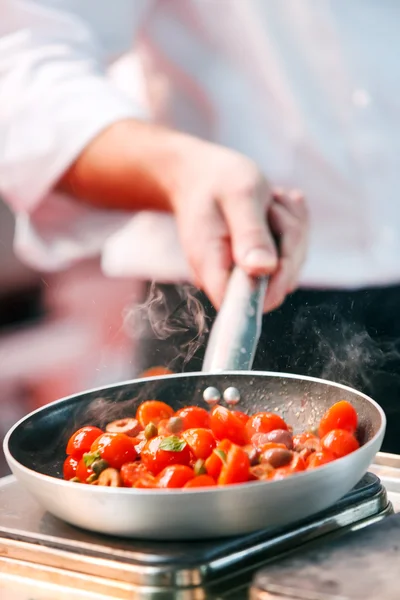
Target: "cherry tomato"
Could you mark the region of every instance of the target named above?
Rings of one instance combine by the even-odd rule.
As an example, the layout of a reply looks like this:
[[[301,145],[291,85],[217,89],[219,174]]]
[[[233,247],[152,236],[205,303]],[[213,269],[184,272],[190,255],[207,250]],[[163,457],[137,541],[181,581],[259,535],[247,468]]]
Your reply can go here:
[[[218,479],[218,485],[224,485],[242,483],[250,480],[250,462],[247,453],[239,446],[232,444],[232,445],[228,452],[226,462],[224,462]]]
[[[216,442],[213,434],[210,430],[201,428],[193,428],[185,431],[180,435],[188,444],[192,453],[196,459],[201,459],[205,460],[209,457],[216,445]]]
[[[275,470],[269,463],[261,463],[250,468],[250,480],[257,480],[264,481],[272,478],[273,474],[274,474]]]
[[[248,415],[241,411],[235,410],[236,411],[232,411],[235,416],[244,424],[242,425],[246,425],[246,424],[250,418],[249,415]]]
[[[241,419],[235,413],[224,407],[216,405],[211,412],[210,423],[211,429],[215,437],[220,440],[224,439],[228,439],[233,443],[240,445],[245,445],[247,441],[245,431],[245,427]]]
[[[148,441],[142,450],[141,457],[143,463],[146,467],[153,475],[157,475],[168,466],[176,464],[180,464],[188,466],[191,460],[191,454],[189,446],[186,441],[174,436],[166,437],[158,436]]]
[[[156,479],[157,483],[157,487],[162,488],[180,488],[184,487],[187,483],[195,477],[193,469],[187,466],[175,464],[167,467],[158,475]]]
[[[305,450],[309,451],[309,453],[322,451],[322,445],[320,439],[314,435],[310,434],[302,434],[299,436],[295,436],[293,439],[293,446],[296,452],[300,452]]]
[[[223,463],[227,459],[227,454],[232,444],[233,443],[229,440],[226,439],[221,441],[213,451],[211,455],[206,459],[205,463],[205,467],[208,474],[215,479],[217,479],[221,471]]]
[[[322,439],[326,434],[335,429],[339,429],[348,431],[353,434],[356,432],[358,424],[358,417],[355,408],[347,401],[344,400],[336,403],[325,412],[320,422],[319,429],[319,435]]]
[[[277,468],[270,479],[276,480],[283,479],[287,477],[296,473],[304,471],[306,468],[306,464],[302,457],[299,454],[295,453],[292,462],[288,466]]]
[[[161,366],[156,366],[151,368],[150,368],[141,373],[140,378],[158,377],[159,376],[169,375],[173,374],[173,371],[165,367]]]
[[[258,448],[261,453],[263,453],[268,450],[272,449],[279,448],[286,450],[287,450],[287,446],[284,444],[277,443],[273,442],[267,442]]]
[[[320,440],[314,433],[310,432],[304,432],[293,436],[293,446],[296,451],[300,451],[306,448],[310,449],[319,450],[321,449]]]
[[[196,428],[210,429],[210,415],[208,411],[203,408],[195,406],[189,406],[181,409],[176,412],[176,416],[182,418],[184,423],[184,430]]]
[[[137,451],[135,447],[137,440],[124,434],[114,433],[104,433],[93,443],[89,453],[94,454],[99,453],[102,459],[106,461],[111,468],[120,469],[124,463],[133,462],[137,457]]]
[[[140,462],[130,462],[122,465],[120,472],[120,474],[124,487],[133,487],[134,485],[142,476],[147,474],[148,472],[145,466]]]
[[[336,429],[331,431],[322,438],[321,442],[324,449],[332,453],[337,458],[343,457],[351,453],[359,448],[359,444],[353,434],[348,431],[339,429]]]
[[[82,484],[83,483],[87,483],[87,479],[93,474],[93,469],[92,471],[91,467],[87,467],[85,463],[83,458],[79,460],[76,471],[76,476]]]
[[[96,427],[88,426],[80,429],[75,432],[70,438],[68,442],[66,451],[67,455],[71,455],[77,458],[81,458],[83,454],[89,452],[91,447],[94,442],[103,432],[102,430]]]
[[[144,428],[151,422],[156,425],[162,420],[171,418],[174,414],[174,410],[170,406],[163,402],[155,400],[150,400],[142,403],[139,407],[136,414],[136,418],[142,426]]]
[[[75,477],[76,477],[76,472],[79,460],[72,456],[68,456],[65,460],[63,466],[63,475],[64,479],[69,480]]]
[[[266,412],[260,412],[250,417],[246,425],[246,435],[249,442],[252,438],[256,433],[268,433],[274,430],[288,430],[288,427],[284,420],[278,415],[274,413]]]
[[[306,461],[307,469],[317,468],[318,467],[333,461],[335,460],[335,456],[331,453],[327,451],[322,451],[318,452],[314,452],[310,454]]]
[[[216,482],[215,481],[211,476],[207,475],[201,475],[199,476],[194,478],[187,482],[184,486],[184,488],[190,488],[207,487],[216,486]]]
[[[146,473],[139,478],[133,486],[134,488],[149,489],[153,489],[157,487],[157,485],[156,478],[150,473]]]

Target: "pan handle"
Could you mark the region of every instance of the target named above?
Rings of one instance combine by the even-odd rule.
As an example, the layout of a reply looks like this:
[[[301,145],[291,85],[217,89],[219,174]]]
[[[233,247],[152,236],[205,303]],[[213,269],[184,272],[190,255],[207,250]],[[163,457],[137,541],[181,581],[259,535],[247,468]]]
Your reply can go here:
[[[240,267],[235,267],[231,275],[224,300],[211,331],[204,359],[202,372],[216,372],[228,370],[249,370],[252,366],[257,346],[261,332],[264,301],[268,285],[268,277],[256,278],[250,278]]]

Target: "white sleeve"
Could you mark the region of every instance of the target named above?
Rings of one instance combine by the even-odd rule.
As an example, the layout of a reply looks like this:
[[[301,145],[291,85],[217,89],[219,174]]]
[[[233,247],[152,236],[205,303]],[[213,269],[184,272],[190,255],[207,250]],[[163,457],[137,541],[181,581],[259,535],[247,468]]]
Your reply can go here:
[[[96,32],[80,17],[64,8],[69,2],[40,2],[36,0],[0,0],[0,194],[10,205],[16,213],[32,213],[48,194],[54,184],[87,144],[102,130],[114,122],[129,117],[142,117],[141,110],[106,77],[103,51],[96,38]]]

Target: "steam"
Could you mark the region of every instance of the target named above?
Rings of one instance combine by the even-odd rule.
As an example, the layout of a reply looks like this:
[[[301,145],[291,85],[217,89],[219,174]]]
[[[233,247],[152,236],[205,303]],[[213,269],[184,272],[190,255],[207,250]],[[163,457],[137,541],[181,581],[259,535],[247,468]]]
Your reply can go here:
[[[301,340],[306,338],[307,344],[314,347],[314,358],[309,363],[307,374],[347,385],[356,389],[367,390],[370,386],[372,379],[380,373],[387,372],[387,363],[400,360],[399,341],[378,340],[370,335],[365,324],[350,321],[331,305],[320,305],[316,307],[302,307],[298,312],[294,322],[293,348],[301,348]],[[294,359],[295,364],[301,364],[301,356]]]
[[[206,337],[209,331],[209,325],[204,304],[198,295],[199,291],[191,285],[172,286],[164,287],[152,282],[146,301],[141,304],[127,308],[123,316],[125,329],[131,338],[137,340],[143,340],[152,336],[161,341],[169,340],[172,348],[168,354],[173,354],[168,363],[163,365],[175,371],[178,364],[185,366],[205,343]]]

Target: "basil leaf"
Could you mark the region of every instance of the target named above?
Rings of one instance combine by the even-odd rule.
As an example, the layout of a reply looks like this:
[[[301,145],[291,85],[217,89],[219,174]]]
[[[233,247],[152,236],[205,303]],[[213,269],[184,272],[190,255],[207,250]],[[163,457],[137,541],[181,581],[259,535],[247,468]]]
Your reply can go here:
[[[171,437],[164,438],[159,445],[159,449],[172,452],[181,452],[187,445],[185,441],[176,436],[169,436]]]
[[[94,453],[86,453],[83,455],[83,459],[86,467],[90,467],[95,461],[101,458],[100,454],[98,451]]]
[[[220,458],[224,465],[225,463],[226,465],[227,457],[227,456],[225,452],[219,449],[214,449],[214,453]]]

